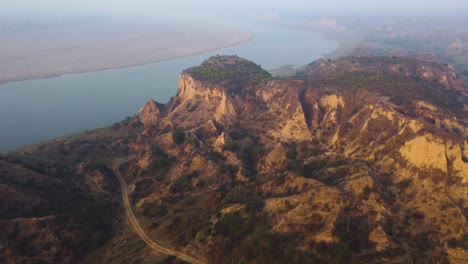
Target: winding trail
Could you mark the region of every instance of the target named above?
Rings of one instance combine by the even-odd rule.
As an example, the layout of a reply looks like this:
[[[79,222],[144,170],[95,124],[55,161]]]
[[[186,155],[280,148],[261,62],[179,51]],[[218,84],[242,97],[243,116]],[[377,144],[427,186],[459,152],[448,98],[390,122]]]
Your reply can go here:
[[[205,263],[181,252],[179,252],[163,246],[159,243],[152,240],[145,232],[140,225],[134,214],[132,210],[127,191],[127,187],[125,182],[119,170],[120,165],[127,161],[119,159],[114,162],[112,169],[117,177],[120,184],[124,205],[128,219],[133,229],[140,237],[146,244],[154,250],[165,254],[174,256],[180,259],[189,263],[196,264],[203,264]]]

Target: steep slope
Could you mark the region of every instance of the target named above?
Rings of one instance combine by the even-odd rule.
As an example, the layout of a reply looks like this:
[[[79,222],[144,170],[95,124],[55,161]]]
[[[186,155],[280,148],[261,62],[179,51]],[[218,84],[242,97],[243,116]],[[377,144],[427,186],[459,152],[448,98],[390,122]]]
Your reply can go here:
[[[116,182],[109,179],[110,171],[104,169],[96,170],[86,166],[82,166],[72,169],[59,163],[54,164],[41,160],[32,159],[31,157],[19,159],[8,157],[0,161],[0,232],[1,236],[0,249],[0,262],[5,263],[75,263],[81,260],[83,254],[103,245],[111,238],[113,231],[113,221],[108,221],[116,216],[114,211],[118,204],[114,196],[116,189]]]
[[[147,236],[169,248],[206,263],[461,263],[468,261],[468,143],[467,128],[468,104],[465,85],[450,66],[408,58],[385,58],[353,57],[332,61],[316,61],[292,79],[274,79],[257,65],[236,56],[218,56],[181,73],[179,93],[168,103],[162,106],[152,100],[133,118],[103,130],[66,142],[52,143],[30,150],[30,154],[45,159],[58,160],[63,152],[67,151],[66,165],[75,167],[97,159],[112,161],[117,157],[135,155],[134,159],[119,168],[127,186],[136,219]],[[94,254],[92,259],[98,262],[122,262],[127,261],[172,263],[178,259],[148,252],[148,248],[141,244],[121,259],[108,256],[121,251],[122,240],[135,241],[135,236],[124,232],[115,235]]]

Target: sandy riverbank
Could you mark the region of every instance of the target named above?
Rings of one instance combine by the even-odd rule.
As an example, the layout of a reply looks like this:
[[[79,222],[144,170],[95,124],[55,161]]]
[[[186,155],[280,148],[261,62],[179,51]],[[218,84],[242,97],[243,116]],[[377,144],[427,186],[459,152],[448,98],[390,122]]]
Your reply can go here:
[[[191,24],[167,22],[163,25],[141,24],[143,25],[134,24],[116,28],[111,25],[102,25],[80,28],[73,31],[30,32],[18,34],[6,34],[0,35],[0,42],[2,46],[0,53],[0,83],[61,76],[65,74],[71,74],[104,70],[154,63],[177,58],[195,55],[245,43],[253,39],[253,33],[230,28],[205,24]]]

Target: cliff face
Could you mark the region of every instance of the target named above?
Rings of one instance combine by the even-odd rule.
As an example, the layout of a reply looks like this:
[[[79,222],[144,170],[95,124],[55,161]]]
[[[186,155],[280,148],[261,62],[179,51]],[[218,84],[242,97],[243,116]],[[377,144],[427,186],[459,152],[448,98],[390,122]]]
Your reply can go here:
[[[179,93],[170,114],[174,122],[186,126],[195,126],[213,119],[223,123],[229,123],[236,118],[237,114],[235,98],[228,96],[227,91],[224,90],[222,84],[208,84],[194,79],[187,73],[183,73],[180,77]],[[196,121],[193,118],[189,119],[179,120],[188,114],[196,112]]]
[[[167,104],[161,107],[151,100],[135,118],[108,129],[113,132],[96,132],[68,144],[58,143],[35,149],[35,155],[52,157],[67,147],[68,153],[90,153],[94,157],[113,159],[117,155],[135,155],[134,159],[124,166],[132,202],[151,237],[209,263],[350,263],[382,263],[441,262],[462,263],[468,259],[468,191],[468,168],[467,99],[465,86],[449,66],[405,58],[346,58],[331,62],[320,61],[310,65],[293,79],[274,79],[257,65],[235,56],[218,56],[181,73],[179,93]],[[110,260],[103,252],[115,252],[119,249],[117,241],[130,240],[130,234],[117,234],[103,246],[97,258],[101,261]],[[125,261],[154,261],[153,256],[142,248],[126,256]],[[94,174],[92,182],[100,182],[99,177]],[[69,164],[84,161],[77,158]],[[161,256],[158,260],[171,261]]]

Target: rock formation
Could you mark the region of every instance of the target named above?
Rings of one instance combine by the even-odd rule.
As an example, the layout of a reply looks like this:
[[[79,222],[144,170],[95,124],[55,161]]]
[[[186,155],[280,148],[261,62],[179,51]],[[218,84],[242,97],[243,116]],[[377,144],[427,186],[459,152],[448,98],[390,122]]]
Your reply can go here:
[[[87,185],[97,185],[105,179],[83,169],[88,159],[112,160],[117,156],[135,156],[123,168],[133,204],[148,233],[155,239],[209,263],[433,263],[462,263],[468,260],[468,154],[467,121],[468,111],[467,88],[450,66],[411,58],[385,57],[350,57],[332,61],[317,61],[290,78],[276,79],[253,63],[235,56],[217,56],[181,74],[179,92],[168,104],[160,105],[151,100],[133,119],[69,142],[67,148],[70,157],[60,163],[75,169],[77,175],[88,175]],[[136,240],[130,233],[121,232],[106,240],[97,253],[89,258],[90,262],[111,261],[118,257],[126,261],[173,261],[169,256],[148,253],[148,249],[142,246],[127,254],[119,253],[112,257],[107,252],[119,252],[121,246],[116,242]],[[56,159],[66,143],[58,142],[28,150],[42,159]],[[96,187],[90,189],[91,194],[100,190]],[[55,169],[47,168],[43,173],[50,173]]]

